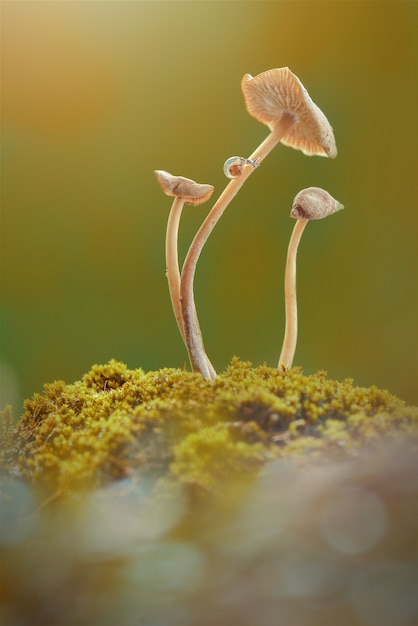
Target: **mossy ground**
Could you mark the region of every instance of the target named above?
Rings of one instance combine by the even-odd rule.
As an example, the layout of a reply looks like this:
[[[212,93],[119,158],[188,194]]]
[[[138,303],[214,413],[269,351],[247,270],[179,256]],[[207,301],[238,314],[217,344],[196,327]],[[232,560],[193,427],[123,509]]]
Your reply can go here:
[[[61,381],[46,385],[44,391],[25,402],[25,412],[15,426],[8,411],[4,414],[2,465],[4,474],[0,491],[0,545],[3,567],[0,576],[0,623],[14,626],[25,624],[48,626],[162,626],[336,626],[413,626],[417,623],[416,594],[417,411],[386,391],[329,380],[324,372],[307,377],[297,368],[284,372],[235,360],[214,382],[174,368],[151,372],[130,369],[116,361],[94,366],[80,381],[68,385]]]
[[[413,439],[416,435],[417,411],[386,391],[374,387],[364,388],[355,387],[351,380],[340,382],[329,380],[323,371],[307,377],[298,367],[284,372],[264,366],[253,368],[250,363],[234,358],[228,368],[213,381],[204,380],[201,375],[175,369],[163,369],[146,373],[140,369],[131,370],[115,359],[104,365],[96,365],[77,382],[70,384],[59,381],[45,385],[44,392],[25,401],[25,412],[14,429],[5,429],[9,443],[6,463],[9,472],[33,483],[50,487],[61,492],[82,488],[96,487],[124,477],[163,479],[215,491],[228,478],[240,478],[251,474],[266,462],[282,457],[297,457],[306,461],[320,457],[353,456],[366,446],[377,445],[383,439]]]

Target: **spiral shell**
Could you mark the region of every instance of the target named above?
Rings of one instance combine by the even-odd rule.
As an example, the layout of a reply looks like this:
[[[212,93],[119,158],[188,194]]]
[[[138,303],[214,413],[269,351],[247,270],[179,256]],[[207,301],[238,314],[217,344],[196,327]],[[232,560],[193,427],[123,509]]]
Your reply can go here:
[[[242,173],[245,165],[252,165],[255,169],[260,164],[258,163],[259,157],[253,160],[244,158],[239,156],[232,156],[225,161],[224,165],[223,170],[225,174],[228,178],[233,179],[239,177]]]

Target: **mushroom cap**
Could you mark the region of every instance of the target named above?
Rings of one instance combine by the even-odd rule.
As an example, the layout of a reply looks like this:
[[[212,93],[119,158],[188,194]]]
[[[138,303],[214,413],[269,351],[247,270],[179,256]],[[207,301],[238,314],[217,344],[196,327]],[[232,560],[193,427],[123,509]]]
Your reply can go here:
[[[297,76],[286,67],[264,71],[253,78],[250,74],[244,75],[241,85],[248,112],[259,121],[267,125],[272,130],[285,114],[293,117],[294,122],[284,134],[281,140],[283,144],[302,151],[304,154],[324,156],[335,158],[337,154],[337,150],[333,130],[325,115],[312,100],[307,91]]]
[[[300,191],[294,199],[290,216],[296,219],[314,220],[326,217],[344,208],[344,206],[323,189],[316,187],[310,187]]]
[[[169,196],[182,198],[185,203],[192,205],[198,205],[202,204],[208,200],[214,191],[214,186],[207,184],[200,184],[190,179],[180,176],[174,176],[163,170],[155,170],[155,174],[158,182],[164,193]]]

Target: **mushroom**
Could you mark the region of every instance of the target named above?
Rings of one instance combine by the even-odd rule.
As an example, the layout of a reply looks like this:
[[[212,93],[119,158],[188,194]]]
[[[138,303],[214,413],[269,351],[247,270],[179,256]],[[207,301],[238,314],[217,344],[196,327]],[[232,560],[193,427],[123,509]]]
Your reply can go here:
[[[227,207],[244,183],[256,168],[280,141],[285,144],[301,150],[307,154],[318,154],[334,158],[337,153],[332,129],[324,114],[313,102],[300,81],[287,67],[265,71],[253,78],[250,74],[246,74],[242,81],[242,88],[248,112],[258,120],[268,125],[271,131],[267,137],[249,157],[240,162],[240,172],[228,184],[212,208],[193,240],[184,262],[181,281],[181,303],[185,334],[191,333],[187,341],[193,348],[194,353],[202,360],[203,343],[199,345],[197,331],[193,328],[195,307],[193,296],[193,284],[197,263],[202,250],[213,229]]]
[[[199,184],[192,180],[181,176],[174,176],[163,170],[154,170],[158,183],[166,195],[174,197],[167,224],[166,237],[166,271],[170,296],[177,324],[181,335],[188,349],[187,341],[185,336],[180,301],[180,274],[178,260],[178,234],[179,224],[184,204],[197,206],[207,201],[213,193],[214,186],[206,184]],[[205,369],[212,379],[217,374],[205,353]],[[195,320],[195,326],[200,334],[196,312],[194,312]]]
[[[280,142],[293,148],[301,150],[304,154],[309,155],[327,156],[333,159],[338,155],[332,128],[324,114],[312,100],[300,80],[288,67],[268,70],[254,77],[247,73],[242,79],[242,88],[248,112],[259,121],[267,125],[273,133],[281,133]]]
[[[297,304],[296,281],[296,261],[298,246],[303,232],[308,222],[326,217],[344,208],[344,206],[336,200],[326,191],[317,187],[309,187],[299,192],[294,199],[290,216],[297,220],[289,242],[285,272],[285,311],[286,319],[284,340],[279,360],[278,367],[285,370],[292,366],[297,340]]]

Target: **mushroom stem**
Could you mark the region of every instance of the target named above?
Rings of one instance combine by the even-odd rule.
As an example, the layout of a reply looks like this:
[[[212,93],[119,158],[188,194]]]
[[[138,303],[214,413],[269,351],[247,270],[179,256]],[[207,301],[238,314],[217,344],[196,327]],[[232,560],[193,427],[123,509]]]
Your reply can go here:
[[[178,237],[179,225],[183,208],[185,203],[185,199],[181,197],[175,197],[169,215],[166,232],[166,272],[168,283],[170,297],[176,321],[181,335],[185,342],[185,336],[180,297],[180,283],[181,283],[178,259]],[[205,359],[206,363],[205,370],[211,379],[216,377],[216,372],[205,352]],[[195,327],[199,328],[196,311],[194,310]]]
[[[344,208],[344,206],[323,189],[316,187],[310,187],[300,191],[294,199],[290,216],[297,220],[292,233],[289,244],[285,272],[285,307],[286,319],[284,340],[279,360],[278,367],[284,370],[292,367],[297,341],[297,304],[296,281],[296,261],[298,246],[304,229],[308,221],[322,219]]]
[[[195,307],[193,291],[193,285],[196,267],[201,252],[214,227],[229,204],[255,169],[252,164],[246,164],[241,175],[231,180],[221,194],[209,213],[193,240],[186,257],[181,274],[180,298],[184,328],[184,338],[189,354],[193,370],[201,372],[204,377],[208,377],[202,369],[203,357],[205,353],[200,331],[195,313]],[[272,151],[295,121],[294,116],[285,112],[280,119],[274,126],[270,134],[248,158],[248,162],[256,159],[259,165],[268,154]]]
[[[185,201],[184,198],[176,197],[173,202],[169,215],[166,232],[166,273],[171,301],[174,313],[179,330],[182,337],[184,336],[180,298],[180,274],[178,262],[178,233],[180,220]]]
[[[183,318],[184,330],[184,339],[193,371],[200,372],[205,379],[210,380],[215,379],[217,375],[208,357],[207,358],[199,323],[197,317],[196,310],[193,302],[190,317]]]
[[[296,269],[296,262],[298,246],[305,227],[309,220],[307,219],[298,219],[295,224],[293,229],[288,248],[285,272],[285,316],[286,316],[284,340],[279,360],[278,367],[284,369],[291,368],[296,348],[297,338],[297,324],[298,320],[297,313]]]

